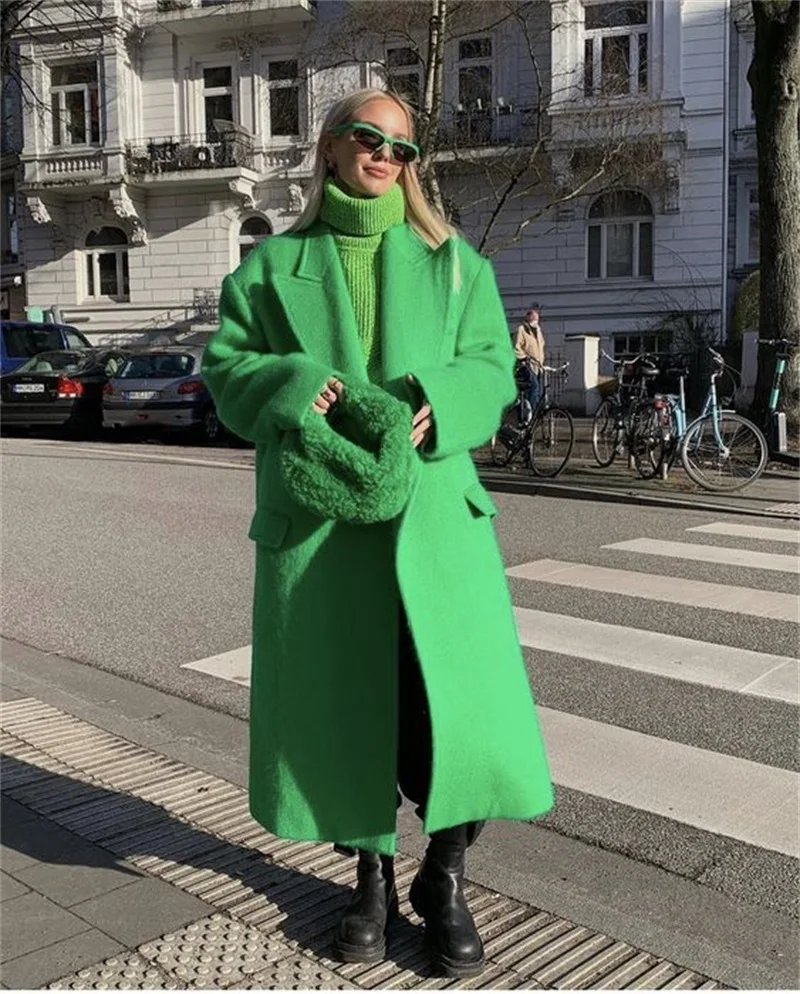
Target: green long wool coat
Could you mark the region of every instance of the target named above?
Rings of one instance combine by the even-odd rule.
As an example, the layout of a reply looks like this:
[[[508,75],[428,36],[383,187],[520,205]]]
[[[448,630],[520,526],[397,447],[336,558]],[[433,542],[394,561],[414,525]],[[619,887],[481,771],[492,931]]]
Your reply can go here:
[[[459,237],[433,250],[405,223],[387,230],[382,245],[380,321],[384,388],[408,401],[408,374],[413,374],[431,404],[435,420],[434,442],[417,453],[422,463],[415,489],[402,515],[386,524],[352,525],[318,519],[291,500],[281,481],[277,454],[283,433],[298,430],[329,375],[366,380],[366,370],[350,299],[332,234],[321,223],[305,232],[276,236],[264,241],[222,285],[219,329],[208,345],[202,368],[223,424],[256,444],[256,509],[249,534],[256,544],[251,711],[250,802],[252,814],[272,833],[292,839],[325,840],[392,854],[395,850],[398,604],[402,598],[417,649],[429,701],[433,738],[433,772],[424,828],[426,833],[476,819],[531,819],[552,807],[552,787],[492,520],[497,508],[478,479],[468,450],[488,441],[515,392],[512,349],[492,267]]]

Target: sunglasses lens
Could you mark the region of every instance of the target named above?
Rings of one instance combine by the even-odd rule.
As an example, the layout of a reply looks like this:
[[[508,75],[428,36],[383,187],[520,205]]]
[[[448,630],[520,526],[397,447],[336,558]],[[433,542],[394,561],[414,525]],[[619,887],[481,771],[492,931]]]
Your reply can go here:
[[[371,131],[361,128],[357,128],[353,130],[353,136],[356,142],[366,149],[371,151],[375,151],[381,147],[384,143],[381,136]]]
[[[398,142],[394,144],[393,149],[394,158],[399,162],[405,164],[413,162],[417,156],[416,149],[411,145]]]

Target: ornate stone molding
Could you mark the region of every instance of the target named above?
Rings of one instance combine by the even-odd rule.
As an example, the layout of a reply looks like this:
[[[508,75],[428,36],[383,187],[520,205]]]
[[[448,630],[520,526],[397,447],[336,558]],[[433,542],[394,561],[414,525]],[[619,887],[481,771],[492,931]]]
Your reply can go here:
[[[26,205],[33,220],[36,224],[48,224],[52,223],[52,219],[46,204],[38,197],[32,197],[28,196],[26,200]]]
[[[241,178],[230,179],[228,185],[229,191],[237,201],[239,207],[243,210],[251,210],[255,208],[255,202],[253,196],[253,184],[251,181]]]
[[[300,214],[305,208],[305,198],[302,186],[298,183],[290,183],[287,190],[287,208],[289,213]]]
[[[131,245],[147,245],[147,235],[146,226],[124,186],[109,191],[109,197],[114,214],[119,220],[128,235]]]
[[[32,219],[37,225],[52,225],[54,239],[63,240],[65,231],[67,230],[66,219],[61,208],[51,203],[47,203],[39,196],[26,196],[26,206]]]

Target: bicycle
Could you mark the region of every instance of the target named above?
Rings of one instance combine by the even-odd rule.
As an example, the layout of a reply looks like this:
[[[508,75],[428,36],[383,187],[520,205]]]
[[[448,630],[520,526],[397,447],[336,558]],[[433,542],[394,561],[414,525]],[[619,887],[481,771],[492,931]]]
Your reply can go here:
[[[527,381],[523,382],[517,377],[519,391],[517,399],[506,411],[500,426],[490,441],[490,451],[492,462],[498,466],[508,466],[519,453],[525,452],[525,460],[534,475],[545,478],[555,478],[561,473],[570,458],[574,444],[574,426],[571,413],[553,404],[550,393],[550,374],[556,374],[564,378],[569,365],[568,361],[559,367],[542,366],[542,393],[533,411],[527,399]]]
[[[782,411],[778,411],[782,381],[786,370],[789,357],[789,349],[794,343],[785,338],[778,339],[758,339],[758,344],[776,347],[775,365],[767,409],[763,422],[763,429],[769,443],[770,453],[778,457],[787,452],[786,414]]]
[[[635,443],[635,433],[643,417],[651,417],[652,403],[647,392],[647,382],[659,374],[658,368],[649,356],[643,353],[631,359],[615,359],[603,350],[600,350],[603,357],[610,361],[614,368],[616,383],[614,393],[602,402],[595,413],[592,424],[592,450],[595,460],[600,467],[606,468],[612,465],[617,455],[626,448],[631,455]],[[638,376],[634,382],[626,384],[624,380],[627,373],[636,367]]]
[[[763,433],[754,423],[732,411],[719,407],[716,383],[727,368],[723,356],[709,347],[713,365],[708,392],[700,415],[687,425],[684,383],[687,373],[685,369],[677,370],[679,377],[679,395],[658,395],[654,402],[661,418],[663,447],[659,467],[663,479],[677,456],[691,480],[705,489],[713,491],[734,491],[749,485],[761,476],[767,463],[768,449]]]

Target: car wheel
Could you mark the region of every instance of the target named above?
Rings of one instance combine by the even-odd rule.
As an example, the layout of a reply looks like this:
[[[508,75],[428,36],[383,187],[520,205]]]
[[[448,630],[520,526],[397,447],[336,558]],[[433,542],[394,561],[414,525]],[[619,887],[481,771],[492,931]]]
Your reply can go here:
[[[205,411],[202,418],[201,426],[201,438],[204,443],[208,445],[218,444],[221,440],[223,435],[223,429],[218,417],[214,406],[209,406]]]

